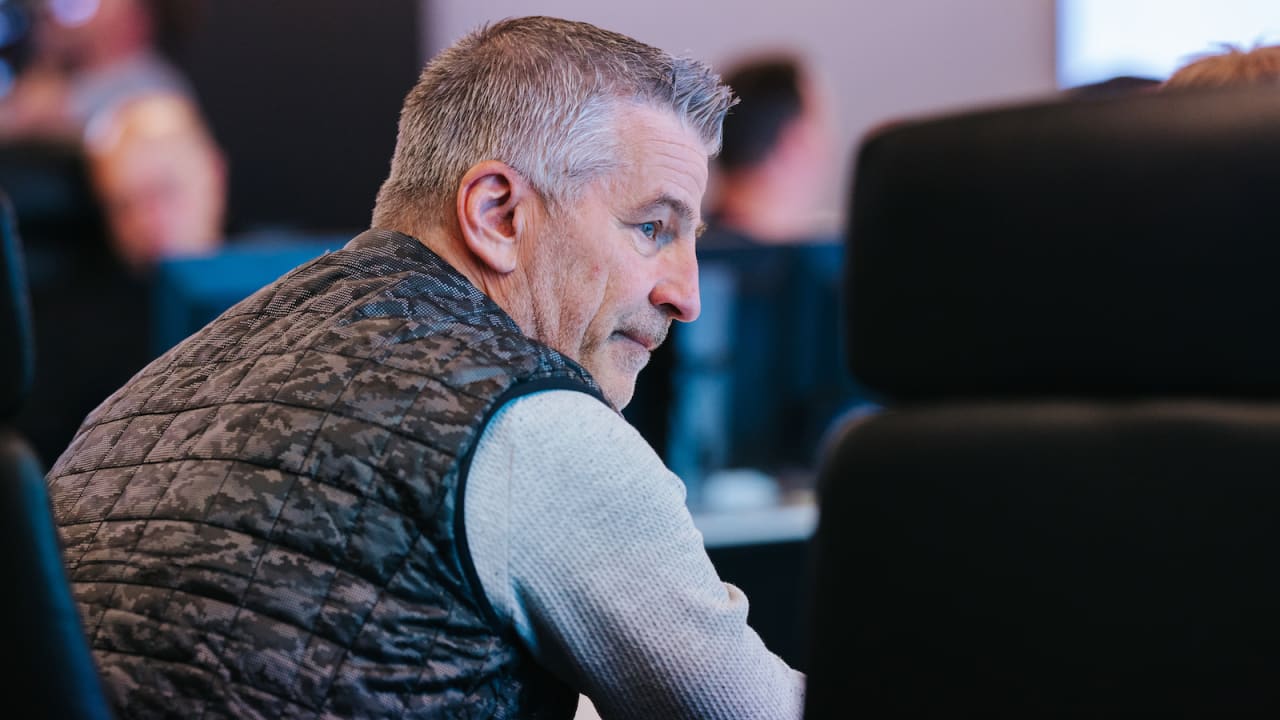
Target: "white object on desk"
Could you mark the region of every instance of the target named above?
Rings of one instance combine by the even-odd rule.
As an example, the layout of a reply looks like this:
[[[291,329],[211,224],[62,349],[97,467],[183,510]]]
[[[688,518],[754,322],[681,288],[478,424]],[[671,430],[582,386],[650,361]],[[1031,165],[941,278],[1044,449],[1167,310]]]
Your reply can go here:
[[[697,513],[693,515],[694,524],[703,535],[705,547],[709,548],[807,540],[813,535],[817,521],[817,506],[809,501],[808,503],[741,510]]]

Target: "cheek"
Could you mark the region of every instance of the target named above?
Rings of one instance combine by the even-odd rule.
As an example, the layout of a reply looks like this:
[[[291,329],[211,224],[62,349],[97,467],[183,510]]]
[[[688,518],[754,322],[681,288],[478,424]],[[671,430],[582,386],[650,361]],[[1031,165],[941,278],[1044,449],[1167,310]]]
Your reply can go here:
[[[582,303],[580,312],[588,327],[588,331],[602,324],[608,309],[609,288],[605,278],[601,275],[593,275],[583,283]]]
[[[580,344],[585,353],[602,346],[614,329],[615,321],[612,317],[608,282],[606,274],[598,273],[584,279],[578,289],[577,297],[579,301],[576,308],[569,310],[576,316],[575,321],[580,333]]]

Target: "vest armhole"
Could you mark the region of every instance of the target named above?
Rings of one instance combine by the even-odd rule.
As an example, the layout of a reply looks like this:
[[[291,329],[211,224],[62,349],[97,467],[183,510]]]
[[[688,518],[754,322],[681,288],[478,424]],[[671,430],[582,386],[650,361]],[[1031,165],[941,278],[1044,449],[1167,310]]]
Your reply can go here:
[[[456,488],[456,507],[454,515],[454,537],[465,580],[471,586],[483,614],[497,628],[502,628],[504,624],[486,595],[473,561],[465,524],[465,504],[466,488],[473,458],[483,435],[494,416],[509,403],[523,396],[547,390],[567,390],[580,392],[595,398],[608,405],[600,393],[581,381],[565,377],[550,377],[537,379],[516,384],[500,395],[485,413],[480,424],[474,441],[461,460]]]

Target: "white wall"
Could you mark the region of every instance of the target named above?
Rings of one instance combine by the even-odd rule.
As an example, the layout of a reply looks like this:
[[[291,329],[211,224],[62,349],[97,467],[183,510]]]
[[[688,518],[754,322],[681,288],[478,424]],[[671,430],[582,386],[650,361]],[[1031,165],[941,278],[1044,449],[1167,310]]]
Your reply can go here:
[[[1053,0],[656,0],[621,3],[604,0],[424,0],[425,47],[431,55],[483,22],[518,15],[545,14],[586,21],[633,36],[669,51],[703,58],[721,67],[739,56],[758,49],[779,48],[798,50],[820,68],[833,92],[840,143],[840,169],[828,201],[832,218],[839,219],[848,162],[860,133],[885,120],[911,114],[937,112],[970,105],[1017,100],[1049,92],[1054,88]]]

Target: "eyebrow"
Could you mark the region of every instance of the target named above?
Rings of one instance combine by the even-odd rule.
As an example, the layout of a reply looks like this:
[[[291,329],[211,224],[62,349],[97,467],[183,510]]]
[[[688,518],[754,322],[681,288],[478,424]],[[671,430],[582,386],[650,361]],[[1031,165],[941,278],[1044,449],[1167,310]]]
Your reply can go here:
[[[639,207],[636,213],[643,214],[662,208],[667,208],[683,221],[686,226],[694,224],[696,216],[694,209],[684,201],[667,193],[663,193],[652,200]],[[705,223],[701,223],[695,230],[696,235],[700,235],[705,228]]]

